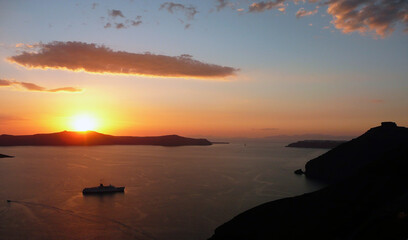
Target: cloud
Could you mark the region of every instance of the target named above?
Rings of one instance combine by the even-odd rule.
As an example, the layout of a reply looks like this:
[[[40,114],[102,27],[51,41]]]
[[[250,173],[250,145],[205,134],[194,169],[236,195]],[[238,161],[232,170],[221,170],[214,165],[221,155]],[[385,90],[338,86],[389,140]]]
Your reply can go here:
[[[114,18],[119,17],[125,18],[123,14],[120,10],[116,10],[114,9],[112,10],[108,10],[109,17],[110,16]]]
[[[122,23],[115,23],[115,28],[117,29],[121,29],[126,28],[124,24]]]
[[[131,20],[131,25],[133,26],[137,26],[143,23],[142,22],[141,20],[136,20],[138,21]]]
[[[218,3],[216,7],[217,11],[219,11],[223,9],[224,8],[229,5],[229,1],[227,0],[217,0]]]
[[[124,16],[120,10],[109,10],[108,12],[109,16],[108,21],[104,26],[105,29],[113,27],[117,29],[126,29],[130,27],[136,27],[142,24],[144,22],[141,20],[142,16],[136,16],[134,20],[129,19]],[[124,18],[124,21],[122,22],[113,22],[112,20],[119,16],[119,17]],[[105,16],[100,19],[105,20]]]
[[[287,2],[293,2],[295,5],[301,3],[318,4],[318,6],[327,6],[327,13],[331,15],[333,19],[331,22],[335,27],[345,33],[357,32],[363,35],[367,33],[372,33],[377,36],[385,37],[389,35],[394,31],[395,25],[401,24],[405,27],[404,31],[408,33],[408,0],[275,0],[273,1],[261,1],[256,3],[252,3],[249,7],[249,12],[253,13],[262,12],[268,10],[277,9],[284,11],[286,1]],[[318,10],[317,6],[316,9],[311,11],[307,11],[303,8],[299,9],[295,16],[298,18],[316,14]]]
[[[285,0],[276,0],[274,1],[263,1],[256,3],[252,3],[249,7],[249,11],[247,12],[262,12],[266,10],[270,10],[276,8],[284,8],[285,6],[284,4]]]
[[[98,6],[100,5],[97,3],[92,3],[92,7],[91,7],[93,10],[96,9],[97,5]]]
[[[405,31],[408,31],[408,1],[404,0],[330,0],[328,3],[328,8],[327,12],[333,16],[333,23],[335,27],[341,30],[345,33],[358,32],[363,34],[367,32],[373,32],[382,37],[389,36],[394,30],[395,23],[401,23],[405,25]]]
[[[182,4],[170,2],[166,2],[162,4],[161,5],[159,9],[161,10],[163,9],[167,9],[169,13],[174,13],[174,11],[183,11],[187,18],[191,20],[195,18],[194,17],[198,12],[195,7],[191,6],[186,6]]]
[[[135,75],[163,77],[205,78],[222,78],[235,75],[238,70],[234,68],[212,64],[204,63],[193,59],[190,55],[174,56],[157,55],[149,53],[134,53],[122,51],[114,51],[106,46],[80,42],[53,42],[46,44],[41,44],[38,52],[34,53],[27,52],[23,52],[18,55],[9,57],[8,61],[18,64],[27,68],[52,69],[61,69],[73,71],[83,71],[91,73],[100,73]]]
[[[0,121],[2,122],[15,121],[19,121],[26,120],[26,119],[16,116],[1,114],[0,115]]]
[[[261,131],[275,131],[280,129],[276,128],[261,128],[259,129],[254,129],[252,130]]]
[[[299,18],[312,15],[316,14],[318,11],[318,5],[314,10],[308,11],[307,12],[304,8],[300,8],[297,12],[296,14],[296,18]]]
[[[72,87],[67,87],[52,89],[47,89],[44,87],[31,83],[12,80],[0,79],[0,87],[6,87],[15,86],[20,87],[26,90],[31,91],[50,92],[80,92],[83,90],[78,88]]]

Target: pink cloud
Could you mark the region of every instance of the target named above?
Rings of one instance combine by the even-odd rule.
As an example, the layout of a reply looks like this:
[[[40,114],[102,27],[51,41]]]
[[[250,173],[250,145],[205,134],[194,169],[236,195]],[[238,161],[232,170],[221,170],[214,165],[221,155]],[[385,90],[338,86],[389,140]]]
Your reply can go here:
[[[80,92],[83,90],[78,88],[72,87],[65,87],[53,89],[47,89],[44,87],[31,83],[12,80],[0,79],[0,87],[6,87],[13,86],[17,86],[29,91],[49,92]]]
[[[190,55],[174,56],[157,55],[149,53],[133,53],[122,51],[114,51],[105,46],[80,42],[54,42],[46,44],[41,44],[37,53],[25,52],[8,58],[8,61],[18,64],[27,68],[52,69],[60,69],[74,71],[83,71],[91,73],[101,73],[150,76],[163,77],[203,78],[210,78],[217,79],[235,75],[238,70],[234,68],[212,64],[204,63],[193,59]]]
[[[256,3],[252,3],[249,7],[249,12],[262,12],[266,10],[269,10],[277,8],[284,8],[285,6],[284,4],[285,0],[277,0],[273,1],[263,1]]]

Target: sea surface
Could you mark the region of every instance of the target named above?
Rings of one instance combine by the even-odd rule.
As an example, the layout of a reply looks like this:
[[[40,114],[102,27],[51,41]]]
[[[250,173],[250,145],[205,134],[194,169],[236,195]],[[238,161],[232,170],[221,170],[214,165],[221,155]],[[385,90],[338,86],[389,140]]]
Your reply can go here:
[[[206,239],[212,235],[215,228],[240,213],[258,205],[276,199],[298,195],[319,189],[324,186],[292,173],[295,169],[302,168],[307,161],[327,151],[319,149],[307,149],[285,148],[286,142],[236,143],[207,146],[168,147],[152,146],[103,146],[79,147],[0,147],[0,153],[17,156],[13,158],[0,158],[0,239],[124,239],[195,240]],[[125,192],[106,196],[82,196],[82,188],[100,185],[99,183],[125,186]]]

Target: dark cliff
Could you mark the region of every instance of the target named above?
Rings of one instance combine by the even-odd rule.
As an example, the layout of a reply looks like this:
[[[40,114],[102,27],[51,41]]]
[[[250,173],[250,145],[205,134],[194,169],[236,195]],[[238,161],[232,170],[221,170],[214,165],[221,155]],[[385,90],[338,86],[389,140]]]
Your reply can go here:
[[[408,142],[408,128],[402,127],[398,127],[395,123],[385,122],[380,126],[372,128],[361,136],[343,144],[314,159],[310,160],[305,167],[305,173],[307,177],[317,179],[328,182],[336,182],[354,174],[361,168],[369,163],[374,161],[383,154],[391,149]]]
[[[104,145],[147,145],[170,146],[204,145],[211,145],[211,142],[205,139],[198,139],[182,137],[177,135],[172,135],[149,137],[111,136],[113,135],[107,135],[91,131],[85,132],[73,132],[65,131],[63,132],[46,134],[24,135],[17,136],[9,135],[0,135],[0,146],[81,146]]]
[[[318,191],[294,197],[269,202],[256,207],[241,214],[217,228],[210,240],[219,240],[284,239],[408,239],[408,142],[404,140],[408,134],[405,128],[385,125],[372,129],[360,137],[351,141],[353,145],[343,148],[346,144],[340,146],[343,151],[337,150],[337,156],[342,155],[346,157],[350,154],[361,157],[353,160],[365,163],[352,165],[356,167],[352,174]],[[367,151],[370,147],[381,146],[381,151],[375,151],[377,155],[359,151]],[[333,160],[327,157],[328,162]],[[353,153],[350,148],[357,151]],[[391,142],[385,143],[384,139]]]

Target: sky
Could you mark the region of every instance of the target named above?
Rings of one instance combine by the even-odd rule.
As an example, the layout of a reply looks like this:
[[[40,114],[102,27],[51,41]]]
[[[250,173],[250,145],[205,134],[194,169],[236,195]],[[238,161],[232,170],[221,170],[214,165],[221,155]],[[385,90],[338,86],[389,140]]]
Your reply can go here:
[[[229,0],[164,1],[146,0],[66,1],[58,0],[8,1],[0,0],[0,134],[27,134],[57,132],[65,130],[80,130],[75,126],[81,118],[92,122],[92,130],[108,134],[140,136],[174,134],[196,137],[258,137],[301,134],[358,135],[384,121],[393,121],[402,126],[408,126],[408,2],[404,0],[283,0],[263,1]]]

